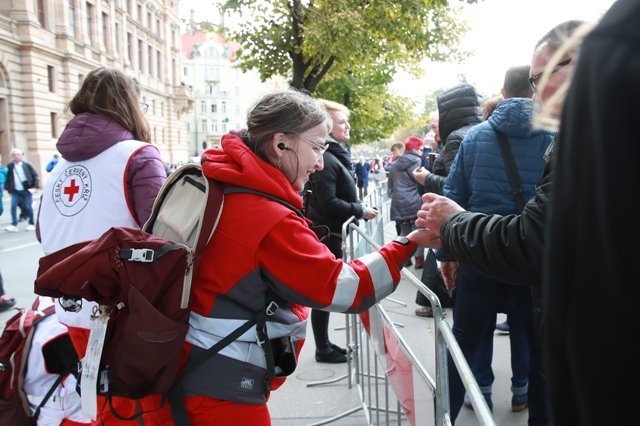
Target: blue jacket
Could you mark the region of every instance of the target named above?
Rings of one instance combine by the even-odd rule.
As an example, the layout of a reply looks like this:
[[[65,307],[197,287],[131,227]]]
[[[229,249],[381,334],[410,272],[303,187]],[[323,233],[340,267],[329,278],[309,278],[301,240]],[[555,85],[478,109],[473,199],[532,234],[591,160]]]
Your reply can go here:
[[[501,102],[488,120],[471,128],[465,136],[445,182],[444,195],[452,199],[469,211],[505,215],[519,213],[512,191],[494,128],[508,135],[513,155],[524,191],[525,201],[533,196],[534,188],[542,173],[546,164],[544,154],[554,135],[548,132],[531,129],[532,101],[527,98],[509,98]]]

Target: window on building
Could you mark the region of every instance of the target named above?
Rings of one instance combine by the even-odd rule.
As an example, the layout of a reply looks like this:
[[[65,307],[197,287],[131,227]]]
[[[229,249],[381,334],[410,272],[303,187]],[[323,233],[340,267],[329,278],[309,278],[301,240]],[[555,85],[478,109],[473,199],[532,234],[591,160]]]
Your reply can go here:
[[[203,132],[207,132],[207,120],[202,120],[201,123],[201,129]]]
[[[162,80],[164,76],[162,64],[162,55],[160,50],[158,49],[156,52],[156,73],[158,80]]]
[[[162,35],[161,28],[161,23],[159,18],[156,18],[156,35],[160,36]]]
[[[173,30],[171,32],[171,47],[175,47],[176,45],[176,32],[177,31]]]
[[[102,41],[106,51],[109,53],[112,53],[111,37],[110,30],[110,24],[109,15],[105,13],[102,13]]]
[[[130,65],[132,63],[134,56],[134,52],[133,35],[130,31],[127,34],[127,47],[128,45],[127,52],[127,59]]]
[[[227,105],[226,101],[222,101],[221,104],[221,112],[224,114],[226,114],[227,110]]]
[[[56,92],[55,70],[54,66],[49,65],[47,68],[48,88],[49,92]]]
[[[138,40],[138,71],[143,72],[144,66],[144,53],[143,48],[144,50],[144,44],[143,40],[139,39]]]
[[[163,117],[164,117],[164,103],[162,102],[160,102],[160,116]]]
[[[216,113],[217,111],[217,104],[213,103],[211,105],[211,111],[212,113]]]
[[[36,4],[37,10],[37,15],[38,21],[40,24],[42,28],[46,28],[46,22],[45,17],[46,19],[45,1],[43,0],[37,0]]]
[[[53,112],[50,113],[51,127],[51,137],[53,138],[57,138],[58,136],[58,128],[57,122],[58,118],[57,113]]]
[[[153,58],[154,51],[150,45],[146,45],[147,53],[147,70],[149,75],[153,77],[155,76],[155,69],[154,71],[155,62]]]
[[[201,101],[201,105],[200,109],[202,113],[206,113],[207,109],[206,108],[206,103],[205,101]]]
[[[86,5],[87,16],[86,17],[86,29],[88,38],[91,45],[95,45],[95,9],[93,4],[87,2]]]
[[[75,3],[73,0],[69,0],[68,3],[68,15],[70,34],[73,38],[77,36],[77,28],[76,18]]]
[[[142,11],[142,5],[138,4],[137,7],[137,15],[136,17],[138,21],[142,24],[142,20],[143,16]]]
[[[147,28],[151,31],[152,31],[152,27],[153,21],[151,12],[147,12]]]
[[[115,25],[115,34],[116,48],[116,52],[118,55],[122,55],[122,35],[120,30],[120,26],[118,22],[116,22]]]
[[[152,99],[151,106],[151,111],[154,116],[156,112],[156,103],[155,98],[153,101]]]

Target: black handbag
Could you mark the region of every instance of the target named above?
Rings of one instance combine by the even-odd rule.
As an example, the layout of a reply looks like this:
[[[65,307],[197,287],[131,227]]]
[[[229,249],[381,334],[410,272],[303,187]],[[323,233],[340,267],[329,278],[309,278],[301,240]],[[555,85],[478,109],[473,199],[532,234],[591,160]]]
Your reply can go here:
[[[454,301],[454,297],[451,295],[446,287],[440,271],[437,264],[435,253],[432,249],[429,249],[426,256],[421,280],[430,290],[434,292],[440,301],[443,308],[453,307]],[[419,290],[417,293],[415,303],[421,306],[431,306],[429,300]]]

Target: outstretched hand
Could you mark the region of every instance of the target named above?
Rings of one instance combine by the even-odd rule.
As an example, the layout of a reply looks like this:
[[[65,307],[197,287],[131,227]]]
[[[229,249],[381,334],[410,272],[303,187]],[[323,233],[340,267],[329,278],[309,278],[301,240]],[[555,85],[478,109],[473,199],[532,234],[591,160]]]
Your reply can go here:
[[[420,228],[424,228],[437,235],[440,235],[442,223],[449,217],[455,213],[465,211],[463,208],[453,201],[446,197],[432,193],[427,193],[422,196],[423,205],[417,214],[416,226]]]

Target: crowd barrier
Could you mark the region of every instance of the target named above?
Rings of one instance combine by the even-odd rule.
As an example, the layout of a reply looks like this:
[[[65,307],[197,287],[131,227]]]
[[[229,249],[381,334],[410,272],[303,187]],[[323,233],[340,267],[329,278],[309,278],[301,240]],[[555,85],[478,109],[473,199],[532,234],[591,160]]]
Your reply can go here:
[[[447,351],[450,352],[455,365],[460,374],[480,425],[487,426],[496,424],[448,323],[444,319],[445,313],[436,295],[425,286],[418,278],[405,268],[401,275],[430,300],[434,314],[435,371],[429,372],[418,359],[383,307],[379,304],[358,315],[345,315],[346,343],[352,354],[348,361],[346,374],[329,381],[310,383],[306,386],[320,386],[346,379],[349,388],[356,387],[362,403],[358,406],[308,426],[317,426],[331,423],[362,410],[369,425],[451,425],[449,412]],[[389,221],[389,202],[385,180],[372,189],[363,202],[378,209],[380,213],[376,219],[367,221],[357,221],[353,216],[343,225],[343,242],[346,261],[359,257],[380,247],[385,241],[384,227]],[[393,300],[392,295],[384,300],[393,303],[403,303]],[[428,336],[425,332],[425,343]]]

